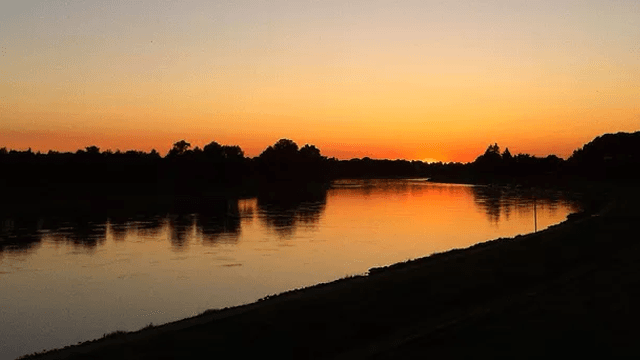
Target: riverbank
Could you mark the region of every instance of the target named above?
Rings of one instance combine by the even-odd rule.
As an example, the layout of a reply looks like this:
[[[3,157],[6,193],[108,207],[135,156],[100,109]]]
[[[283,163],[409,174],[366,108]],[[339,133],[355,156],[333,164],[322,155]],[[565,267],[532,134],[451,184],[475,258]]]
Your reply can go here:
[[[468,357],[474,355],[531,357],[591,354],[599,352],[604,355],[638,355],[633,328],[640,318],[640,311],[634,307],[640,299],[638,261],[640,252],[635,228],[640,215],[635,207],[640,197],[636,189],[620,190],[608,197],[610,202],[597,213],[579,217],[535,234],[491,241],[462,250],[456,250],[380,269],[371,269],[369,276],[360,276],[286,293],[252,304],[219,311],[210,311],[200,316],[131,333],[116,333],[104,339],[34,357],[45,359],[67,358],[134,359],[217,357],[252,357],[273,354],[281,358],[398,358],[436,356]]]

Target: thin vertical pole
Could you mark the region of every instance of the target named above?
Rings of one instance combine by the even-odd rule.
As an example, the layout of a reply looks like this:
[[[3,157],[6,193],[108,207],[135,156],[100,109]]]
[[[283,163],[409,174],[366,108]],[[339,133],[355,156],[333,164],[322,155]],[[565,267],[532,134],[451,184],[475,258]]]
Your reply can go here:
[[[534,232],[537,232],[537,209],[536,198],[534,195],[534,228]]]

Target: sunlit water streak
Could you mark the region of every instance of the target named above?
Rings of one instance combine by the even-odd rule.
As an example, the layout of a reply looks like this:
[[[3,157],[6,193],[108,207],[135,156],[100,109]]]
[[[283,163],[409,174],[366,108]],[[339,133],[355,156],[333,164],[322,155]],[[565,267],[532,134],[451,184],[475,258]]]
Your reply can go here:
[[[429,183],[418,180],[372,180],[335,182],[331,189],[299,197],[280,193],[270,196],[229,202],[225,213],[175,214],[104,219],[4,219],[0,224],[0,359],[7,359],[47,348],[59,347],[99,337],[114,330],[136,330],[150,323],[159,324],[198,314],[207,309],[232,306],[251,302],[267,295],[365,272],[370,268],[470,245],[490,239],[531,232],[534,228],[533,201],[536,196],[538,230],[559,222],[578,208],[554,193],[525,194],[516,190]]]

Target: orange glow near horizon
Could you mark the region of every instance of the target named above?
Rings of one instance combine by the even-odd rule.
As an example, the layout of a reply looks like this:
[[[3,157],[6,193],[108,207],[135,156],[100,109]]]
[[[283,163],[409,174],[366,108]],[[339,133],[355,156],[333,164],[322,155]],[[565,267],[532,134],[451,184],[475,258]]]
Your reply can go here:
[[[354,0],[347,5],[318,3],[303,5],[277,0],[270,6],[238,3],[232,6],[195,0],[178,8],[172,3],[144,4],[103,8],[99,3],[63,4],[55,1],[32,5],[18,5],[0,17],[2,48],[0,80],[0,148],[72,151],[92,145],[105,149],[133,149],[166,153],[173,142],[184,139],[199,147],[211,142],[241,146],[248,156],[255,156],[282,137],[318,146],[324,155],[344,159],[358,157],[469,162],[494,142],[516,154],[571,156],[572,151],[603,133],[640,131],[640,69],[636,39],[640,38],[640,5],[629,1],[610,5],[588,0],[585,5],[561,0],[542,5],[509,2],[383,5]]]
[[[238,145],[245,151],[245,156],[252,157],[259,155],[264,149],[281,138],[288,138],[293,140],[300,146],[312,144],[318,147],[325,156],[345,159],[369,157],[376,159],[395,159],[418,160],[429,162],[470,162],[483,153],[488,145],[498,143],[503,151],[507,147],[512,154],[525,153],[543,157],[552,154],[565,158],[569,157],[573,151],[605,132],[591,134],[587,133],[582,137],[554,136],[541,139],[532,134],[528,136],[514,136],[512,140],[518,140],[515,145],[496,139],[486,141],[470,139],[451,139],[447,145],[440,142],[428,144],[422,144],[418,141],[403,143],[378,143],[354,140],[338,142],[324,139],[305,141],[305,137],[281,136],[273,135],[254,140],[231,135],[209,136],[192,131],[160,132],[155,133],[151,132],[137,131],[129,134],[101,132],[85,133],[81,132],[31,131],[20,131],[6,130],[0,136],[0,145],[9,149],[24,150],[30,148],[34,151],[46,152],[50,150],[74,152],[95,144],[103,151],[108,149],[114,151],[139,150],[147,152],[155,149],[163,155],[171,148],[173,143],[182,139],[189,141],[193,147],[202,147],[212,141],[225,145]]]
[[[552,131],[545,134],[540,128],[545,124],[533,125],[526,131],[517,129],[517,125],[506,125],[499,131],[481,126],[476,132],[461,128],[448,133],[435,127],[421,131],[408,128],[388,128],[371,126],[360,131],[353,125],[335,123],[329,126],[306,123],[308,131],[295,127],[296,119],[272,117],[269,128],[260,128],[255,116],[217,116],[228,122],[235,123],[235,128],[216,128],[215,121],[203,121],[204,125],[192,122],[178,129],[144,129],[136,123],[132,124],[122,123],[120,127],[114,125],[87,129],[78,129],[71,124],[51,129],[4,129],[0,134],[0,147],[22,150],[30,148],[34,151],[74,151],[94,144],[104,150],[137,150],[148,151],[155,149],[164,155],[177,140],[185,139],[195,146],[202,147],[212,141],[227,145],[239,145],[249,157],[258,156],[265,148],[281,138],[293,139],[300,146],[309,143],[317,146],[325,156],[347,159],[363,157],[452,162],[471,162],[485,150],[488,145],[498,143],[503,150],[508,147],[513,154],[526,153],[541,156],[553,154],[566,158],[576,149],[600,135],[610,132],[626,131],[631,132],[638,130],[635,119],[631,115],[626,127],[606,122],[607,116],[593,116],[596,127],[583,127],[577,122],[567,124],[567,131]],[[619,118],[625,116],[624,112],[613,110],[609,112]],[[423,138],[424,133],[433,135]],[[250,128],[260,129],[254,132]]]

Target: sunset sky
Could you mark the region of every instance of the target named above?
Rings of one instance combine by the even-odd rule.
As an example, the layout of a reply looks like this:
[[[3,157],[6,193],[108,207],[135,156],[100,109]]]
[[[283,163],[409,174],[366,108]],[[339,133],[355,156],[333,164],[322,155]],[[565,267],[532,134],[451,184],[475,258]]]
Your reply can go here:
[[[471,161],[494,142],[514,152],[568,157],[575,148],[604,133],[640,130],[640,1],[543,0],[539,1],[279,1],[24,1],[3,2],[0,9],[0,148],[71,151],[91,145],[106,149],[157,150],[164,155],[174,141],[185,139],[200,147],[211,141],[242,146],[247,156],[257,156],[264,148],[281,138],[318,145],[324,155],[341,158],[364,157]]]

